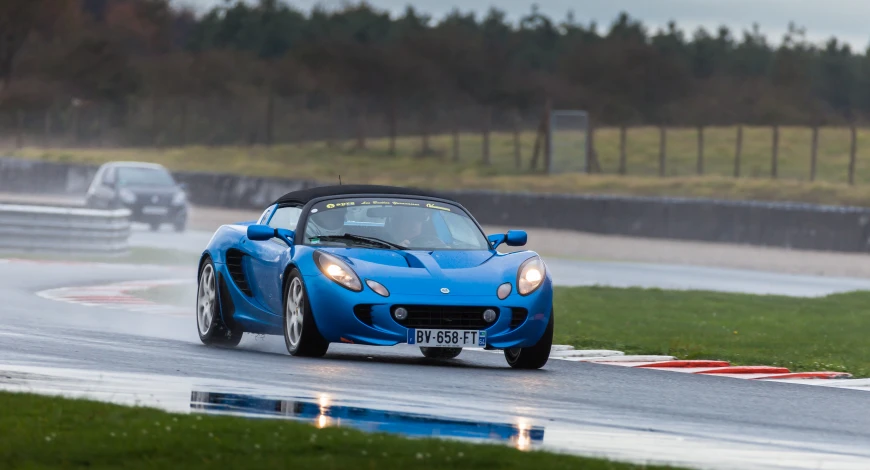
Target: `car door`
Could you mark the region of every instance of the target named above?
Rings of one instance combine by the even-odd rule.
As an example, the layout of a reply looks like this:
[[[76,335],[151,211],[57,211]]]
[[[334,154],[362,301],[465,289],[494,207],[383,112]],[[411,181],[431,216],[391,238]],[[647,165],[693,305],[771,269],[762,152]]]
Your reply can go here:
[[[277,237],[266,241],[247,241],[251,258],[251,268],[256,288],[252,289],[258,301],[276,315],[283,315],[283,280],[282,275],[288,259],[290,247],[282,240]],[[295,230],[301,211],[300,207],[287,206],[277,208],[271,215],[267,224],[272,227]]]

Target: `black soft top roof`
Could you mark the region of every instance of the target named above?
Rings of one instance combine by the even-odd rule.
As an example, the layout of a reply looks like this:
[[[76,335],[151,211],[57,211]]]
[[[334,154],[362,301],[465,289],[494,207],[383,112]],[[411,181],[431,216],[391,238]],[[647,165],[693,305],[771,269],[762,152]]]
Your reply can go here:
[[[391,186],[369,185],[334,185],[332,186],[324,186],[295,191],[286,194],[275,201],[274,204],[305,204],[312,200],[323,197],[334,196],[365,195],[390,195],[445,199],[444,197],[434,193],[412,188],[407,188]]]

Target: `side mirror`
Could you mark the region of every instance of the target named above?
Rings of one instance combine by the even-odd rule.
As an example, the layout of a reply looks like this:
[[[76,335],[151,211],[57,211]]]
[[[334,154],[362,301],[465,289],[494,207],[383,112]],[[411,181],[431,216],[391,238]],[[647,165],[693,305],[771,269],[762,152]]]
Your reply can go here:
[[[494,234],[492,235],[488,235],[487,238],[491,246],[494,250],[496,248],[506,240],[506,234]]]
[[[177,187],[182,191],[186,193],[188,190],[188,185],[186,184],[187,183],[181,182],[177,184]]]
[[[505,236],[505,243],[509,246],[524,246],[527,242],[527,232],[520,230],[509,230]]]
[[[254,224],[247,227],[247,238],[253,241],[266,241],[275,238],[279,238],[286,242],[288,246],[292,246],[295,235],[295,232],[291,230],[278,228],[278,229],[265,225]]]
[[[492,248],[495,249],[503,243],[507,244],[509,246],[524,246],[527,241],[527,234],[525,231],[517,230],[511,230],[504,234],[495,234],[487,236],[487,238]]]
[[[248,226],[247,231],[247,236],[250,240],[255,241],[264,241],[269,240],[277,236],[277,230],[274,228],[267,225],[255,225],[257,224]]]

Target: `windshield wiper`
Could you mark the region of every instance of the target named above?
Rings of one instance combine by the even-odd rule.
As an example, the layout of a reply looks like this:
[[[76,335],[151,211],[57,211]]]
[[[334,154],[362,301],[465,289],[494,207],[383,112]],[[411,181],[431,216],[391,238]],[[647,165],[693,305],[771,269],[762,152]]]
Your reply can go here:
[[[329,241],[342,240],[349,240],[368,243],[394,249],[405,250],[406,248],[400,245],[388,241],[373,237],[364,236],[348,233],[340,235],[328,235],[315,237],[321,240]]]

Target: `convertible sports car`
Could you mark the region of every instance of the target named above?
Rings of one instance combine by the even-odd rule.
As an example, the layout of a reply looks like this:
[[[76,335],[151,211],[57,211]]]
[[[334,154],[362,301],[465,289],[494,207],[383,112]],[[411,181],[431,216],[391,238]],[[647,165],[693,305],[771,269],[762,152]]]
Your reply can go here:
[[[418,346],[426,357],[447,359],[457,357],[465,346],[502,350],[510,367],[533,370],[546,364],[551,350],[554,323],[552,280],[541,257],[529,250],[503,254],[495,250],[499,245],[520,246],[526,244],[526,232],[516,231],[486,236],[474,218],[458,203],[423,191],[385,186],[348,185],[321,187],[288,193],[264,210],[258,221],[220,226],[198,263],[197,328],[204,344],[230,347],[238,345],[244,332],[283,335],[290,355],[316,357],[323,356],[332,342],[383,346],[404,343]]]

